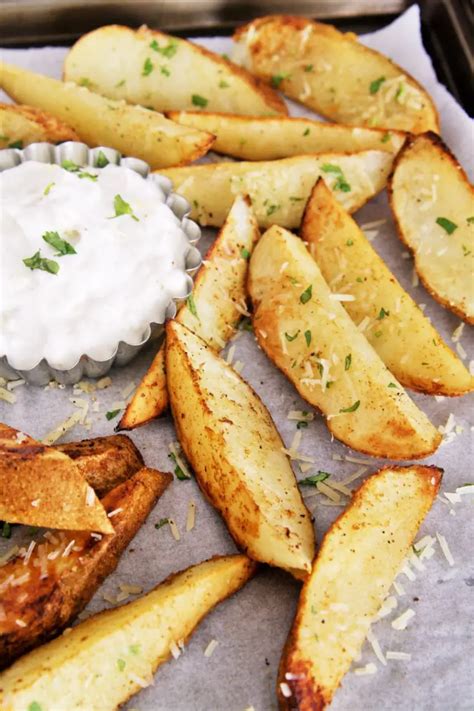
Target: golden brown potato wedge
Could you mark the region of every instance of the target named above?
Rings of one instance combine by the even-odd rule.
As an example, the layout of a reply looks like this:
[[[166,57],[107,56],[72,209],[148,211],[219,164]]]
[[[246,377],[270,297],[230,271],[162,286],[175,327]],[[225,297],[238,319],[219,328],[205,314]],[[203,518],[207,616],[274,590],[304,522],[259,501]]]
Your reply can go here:
[[[238,29],[234,36],[237,46],[233,59],[292,98],[337,123],[395,129],[417,133],[429,130],[440,131],[437,111],[429,94],[414,78],[382,54],[361,44],[353,33],[342,33],[333,26],[319,23],[301,17],[283,16],[269,16],[259,18]]]
[[[108,513],[114,512],[114,534],[102,536],[78,531],[63,533],[50,531],[40,540],[0,567],[0,594],[3,613],[0,623],[0,668],[5,667],[23,653],[61,632],[87,604],[104,579],[115,569],[122,554],[173,477],[151,469],[143,468],[127,481],[119,485],[107,494],[102,503]]]
[[[12,523],[21,523],[33,526],[43,526],[59,529],[97,531],[103,533],[113,533],[113,527],[102,505],[74,462],[63,453],[43,444],[7,425],[0,423],[0,519]]]
[[[11,147],[22,148],[32,143],[39,142],[48,142],[57,143],[65,141],[79,140],[78,135],[68,126],[54,116],[35,107],[0,103],[0,149]]]
[[[276,92],[246,71],[221,56],[184,39],[171,36],[144,26],[137,30],[123,26],[113,25],[99,28],[81,37],[67,55],[64,67],[64,79],[85,85],[105,96],[151,107],[159,111],[174,109],[191,109],[196,107],[213,111],[227,111],[243,114],[286,114],[287,110],[284,102]]]
[[[248,161],[266,161],[306,154],[334,152],[346,152],[351,153],[367,150],[381,150],[396,154],[404,143],[406,134],[399,131],[354,127],[317,121],[305,118],[240,116],[235,114],[213,113],[193,111],[169,111],[167,116],[178,123],[212,133],[216,138],[212,147],[214,151]]]
[[[439,488],[442,471],[435,466],[386,467],[368,478],[354,495],[350,504],[325,535],[311,574],[302,588],[295,619],[281,659],[278,680],[278,694],[281,711],[322,711],[330,702],[345,673],[358,653],[381,605],[408,552],[421,523],[431,507]]]
[[[212,504],[222,515],[237,545],[253,559],[286,569],[298,577],[304,577],[311,569],[315,543],[311,516],[304,504],[286,454],[282,450],[284,445],[268,412],[254,392],[227,363],[216,354],[197,336],[180,323],[172,321],[167,324],[166,365],[170,403],[179,440],[201,488]]]
[[[356,325],[366,324],[362,332],[388,368],[404,386],[430,394],[461,395],[474,389],[474,379],[461,361],[446,344],[428,319],[380,258],[354,220],[348,215],[334,198],[321,178],[313,190],[306,207],[300,234],[318,265],[331,290],[352,296],[354,300],[341,302]]]
[[[114,711],[133,695],[153,682],[153,674],[159,666],[169,659],[172,653],[179,653],[179,645],[183,645],[203,618],[218,604],[237,591],[251,578],[255,570],[255,564],[242,554],[212,559],[171,576],[152,591],[128,604],[94,615],[62,636],[22,657],[0,676],[0,706],[3,711],[17,711],[25,709],[86,709],[90,711]]]
[[[425,287],[437,301],[469,323],[474,324],[474,190],[461,166],[436,134],[426,134],[409,140],[397,159],[388,187],[390,203],[400,237],[413,253],[416,269]]]
[[[219,351],[235,333],[235,326],[241,316],[245,306],[248,261],[254,246],[259,237],[259,231],[248,197],[237,196],[222,229],[207,254],[195,280],[192,299],[182,306],[175,318],[196,333],[214,350]],[[119,430],[129,430],[144,424],[152,419],[160,416],[168,406],[168,397],[166,385],[164,346],[162,345],[128,405],[117,428]]]
[[[393,161],[393,155],[382,151],[364,151],[354,154],[332,153],[305,155],[273,161],[261,162],[226,162],[163,170],[159,173],[166,175],[173,181],[175,190],[186,198],[192,207],[191,217],[203,225],[222,226],[237,193],[249,195],[259,225],[265,227],[275,223],[287,228],[299,227],[305,204],[318,177],[323,175],[339,201],[350,212],[357,210],[384,187]]]
[[[303,398],[322,411],[332,434],[346,444],[369,455],[397,460],[426,457],[438,447],[442,437],[425,415],[416,406],[386,367],[364,336],[357,328],[341,304],[342,295],[331,293],[317,265],[300,239],[280,227],[274,226],[262,236],[253,253],[250,263],[248,288],[253,305],[253,324],[258,343],[279,369],[289,378]]]
[[[98,496],[102,496],[109,491],[128,479],[143,467],[143,458],[133,442],[126,435],[114,435],[55,445],[54,448],[67,455],[74,461],[80,472],[90,486],[94,489]]]
[[[61,121],[67,122],[83,141],[90,146],[106,145],[116,149],[125,155],[141,158],[155,168],[185,164],[203,156],[210,148],[214,139],[211,135],[178,125],[154,111],[105,98],[71,82],[66,83],[10,65],[0,63],[0,86],[11,98],[20,103],[26,103],[48,112]]]

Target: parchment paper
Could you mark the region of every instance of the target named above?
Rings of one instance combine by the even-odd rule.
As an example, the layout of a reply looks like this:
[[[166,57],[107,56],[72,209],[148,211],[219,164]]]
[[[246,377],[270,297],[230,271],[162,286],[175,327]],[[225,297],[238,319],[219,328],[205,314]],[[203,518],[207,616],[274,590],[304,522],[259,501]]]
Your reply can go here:
[[[463,496],[462,502],[451,506],[438,500],[421,528],[420,536],[438,531],[446,536],[456,563],[451,568],[439,550],[413,582],[402,576],[406,594],[398,599],[398,609],[372,627],[383,649],[412,653],[412,662],[391,661],[381,666],[367,642],[356,667],[374,661],[379,671],[372,676],[347,675],[331,706],[334,711],[428,710],[437,711],[473,709],[474,703],[472,656],[472,602],[474,587],[472,564],[472,496]],[[252,705],[256,711],[276,709],[275,684],[279,658],[295,609],[300,584],[281,571],[264,569],[241,592],[220,606],[201,624],[181,657],[162,666],[155,676],[155,683],[132,699],[126,708],[144,711],[242,711]],[[170,573],[215,555],[236,550],[220,518],[203,499],[194,481],[174,481],[122,558],[116,572],[99,589],[87,609],[89,614],[111,606],[102,598],[104,593],[117,595],[119,583],[137,584],[148,590]],[[413,74],[431,92],[441,113],[443,138],[473,175],[473,123],[436,79],[431,63],[421,44],[418,7],[414,6],[388,27],[363,38],[365,44],[381,50]],[[437,401],[430,397],[412,394],[414,400],[439,427],[454,413],[458,434],[426,461],[445,468],[443,491],[453,492],[459,485],[473,481],[471,467],[472,443],[470,397]],[[286,419],[289,410],[308,407],[256,346],[252,334],[245,332],[235,341],[237,358],[245,363],[243,374],[266,403],[288,446],[295,433],[295,423]],[[426,304],[426,312],[449,344],[459,319],[434,302],[422,286],[412,287],[412,261],[403,257],[404,249],[395,234],[384,193],[356,213],[359,224],[387,218],[373,244],[417,302]],[[0,419],[37,437],[42,437],[73,411],[71,388],[52,390],[25,386],[16,389],[17,401],[13,406],[0,402]],[[154,355],[151,348],[126,367],[112,371],[113,385],[100,393],[100,412],[93,414],[92,430],[77,425],[64,439],[75,439],[112,433],[114,422],[107,422],[105,413],[130,381],[138,382]],[[316,458],[315,468],[331,471],[336,479],[344,479],[361,465],[333,460],[333,455],[350,455],[367,460],[331,439],[321,417],[317,417],[303,433],[301,451]],[[176,438],[169,416],[131,433],[148,465],[169,471],[168,443]],[[4,60],[59,77],[65,48],[2,51]],[[321,496],[306,499],[315,516],[318,542],[329,524],[342,509],[323,505]],[[407,630],[396,632],[390,621],[410,606],[417,612]],[[229,53],[232,42],[226,38],[203,38],[197,41],[216,51]],[[181,542],[174,541],[168,526],[155,530],[155,522],[173,515],[181,532]],[[197,502],[196,526],[192,532],[184,533],[189,500]],[[204,657],[204,650],[212,638],[220,643],[211,658]],[[468,354],[472,349],[466,327],[461,341]],[[209,229],[200,243],[203,249],[211,242],[214,233]],[[370,461],[370,470],[374,472],[383,461]],[[293,106],[294,113],[311,113]]]

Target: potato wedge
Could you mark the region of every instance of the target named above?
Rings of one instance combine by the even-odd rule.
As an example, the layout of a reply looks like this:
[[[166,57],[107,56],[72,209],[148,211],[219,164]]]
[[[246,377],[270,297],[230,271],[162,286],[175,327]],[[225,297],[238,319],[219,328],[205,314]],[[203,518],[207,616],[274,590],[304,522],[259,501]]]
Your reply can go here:
[[[255,244],[259,237],[259,230],[248,198],[238,195],[219,234],[207,253],[195,280],[192,299],[183,305],[175,318],[196,333],[214,350],[219,351],[235,333],[235,324],[239,321],[245,306],[248,260]],[[116,429],[121,430],[133,429],[161,415],[168,406],[168,395],[166,385],[164,345],[162,345],[128,405]]]
[[[4,614],[0,622],[0,668],[6,666],[23,653],[61,632],[87,604],[103,581],[116,567],[122,554],[154,506],[156,502],[173,478],[171,474],[164,474],[151,469],[143,468],[127,481],[119,485],[109,492],[102,502],[107,512],[117,511],[114,517],[114,534],[102,536],[76,531],[64,533],[48,532],[31,550],[15,557],[0,567],[0,584],[2,607]],[[20,584],[12,582],[24,580]]]
[[[320,711],[326,707],[360,649],[379,609],[407,554],[421,524],[432,505],[438,491],[442,475],[442,469],[426,466],[387,467],[370,476],[355,493],[349,506],[330,528],[324,537],[311,574],[302,589],[294,622],[287,641],[280,664],[278,682],[278,694],[281,710]]]
[[[0,519],[12,523],[21,523],[33,526],[43,526],[59,529],[97,531],[101,533],[113,533],[114,529],[102,505],[74,462],[65,454],[43,444],[5,424],[0,423]]]
[[[332,434],[350,447],[373,456],[390,458],[395,460],[426,457],[438,447],[442,436],[411,400],[352,321],[340,302],[341,295],[331,293],[317,265],[300,239],[283,229],[273,225],[261,238],[254,251],[250,263],[248,289],[254,307],[253,318],[254,330],[259,344],[269,357],[294,385],[302,397],[322,411]]]
[[[235,114],[213,113],[193,111],[169,111],[166,116],[178,123],[214,134],[216,138],[212,148],[216,152],[251,161],[266,161],[306,154],[334,152],[346,152],[351,153],[367,150],[381,150],[396,154],[404,143],[406,134],[399,131],[353,127],[317,121],[305,118],[240,116]]]
[[[353,33],[343,33],[332,26],[311,21],[302,17],[282,16],[277,15],[259,18],[238,29],[234,35],[237,46],[233,59],[261,78],[279,88],[285,94],[331,120],[342,124],[388,128],[418,133],[428,130],[439,131],[439,118],[433,101],[424,88],[404,70],[382,54],[361,44]]]
[[[286,569],[298,577],[304,577],[311,569],[315,543],[311,516],[304,504],[287,457],[282,450],[284,445],[267,410],[254,392],[227,363],[216,354],[197,336],[181,324],[171,320],[167,325],[166,364],[170,403],[177,433],[185,454],[194,470],[199,485],[212,504],[222,515],[237,545],[253,559]]]
[[[99,28],[81,37],[67,55],[64,67],[64,80],[85,84],[102,95],[115,99],[124,99],[132,103],[145,105],[160,111],[172,109],[191,109],[196,106],[212,111],[227,111],[243,114],[287,114],[286,104],[277,93],[246,71],[221,56],[191,42],[143,26],[138,31],[118,24]]]
[[[409,140],[397,159],[388,187],[390,203],[400,238],[413,253],[416,269],[425,287],[437,301],[469,323],[474,325],[474,189],[461,166],[438,137],[433,134],[426,134]]]
[[[78,135],[68,126],[54,116],[34,107],[29,106],[0,103],[0,149],[11,147],[22,148],[32,143],[43,142],[60,143],[58,142],[79,140]]]
[[[348,215],[334,198],[321,178],[313,190],[306,207],[300,234],[318,265],[325,280],[333,291],[351,295],[355,300],[341,302],[356,325],[366,323],[363,333],[388,368],[404,386],[429,394],[462,395],[474,389],[474,379],[461,361],[446,344],[428,319],[380,258],[354,220]]]
[[[256,565],[242,554],[209,560],[170,577],[149,593],[129,604],[94,615],[70,631],[67,635],[58,638],[23,657],[0,675],[0,706],[3,711],[18,711],[22,709],[86,709],[90,711],[114,711],[134,694],[153,682],[153,674],[159,666],[169,659],[173,650],[186,641],[203,618],[216,605],[240,589],[252,577]]]
[[[212,135],[178,125],[157,112],[105,98],[71,82],[66,83],[10,65],[0,63],[0,87],[17,102],[30,104],[50,113],[59,120],[67,122],[82,140],[91,147],[102,145],[110,146],[125,154],[143,159],[156,169],[190,162],[205,154],[211,147],[213,140]]]
[[[365,151],[354,154],[330,153],[298,156],[281,160],[264,162],[224,162],[181,168],[167,169],[159,172],[172,180],[176,191],[187,199],[192,206],[191,218],[197,220],[201,225],[222,226],[236,195],[240,193],[249,195],[259,225],[265,227],[275,223],[287,228],[299,227],[305,204],[315,182],[320,175],[325,176],[336,197],[349,212],[357,210],[384,187],[393,161],[393,155],[382,151]]]
[[[126,435],[114,435],[56,445],[53,447],[72,459],[87,482],[95,491],[97,495],[101,496],[128,479],[144,466],[142,456],[132,441]]]

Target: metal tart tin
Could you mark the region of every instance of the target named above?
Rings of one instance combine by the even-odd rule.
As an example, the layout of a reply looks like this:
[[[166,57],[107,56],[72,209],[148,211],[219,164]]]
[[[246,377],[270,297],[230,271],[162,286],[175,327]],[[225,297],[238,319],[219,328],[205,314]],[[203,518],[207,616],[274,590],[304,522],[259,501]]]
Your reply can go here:
[[[24,149],[0,149],[0,171],[5,171],[29,160],[60,165],[65,159],[70,160],[80,166],[88,166],[97,167],[99,152],[103,153],[110,163],[128,168],[139,174],[145,180],[151,180],[160,187],[165,196],[165,202],[181,222],[181,226],[188,239],[189,247],[185,257],[185,269],[187,276],[187,290],[184,295],[172,299],[166,308],[165,319],[169,319],[175,316],[179,304],[190,295],[193,287],[193,277],[201,265],[202,259],[200,252],[195,246],[201,235],[200,227],[193,221],[189,219],[190,205],[184,198],[172,192],[172,183],[168,178],[159,174],[151,173],[150,167],[145,161],[131,157],[123,158],[119,152],[112,148],[101,146],[90,149],[86,144],[71,141],[56,145],[44,142],[31,144]],[[66,370],[61,370],[51,367],[44,358],[34,368],[27,370],[16,370],[10,365],[6,356],[0,357],[0,376],[9,380],[21,378],[33,385],[42,386],[53,380],[66,385],[73,385],[84,377],[101,378],[115,365],[122,366],[128,364],[139,351],[152,339],[158,338],[163,333],[164,323],[150,323],[146,328],[139,342],[131,344],[122,341],[118,343],[114,354],[107,361],[97,361],[85,354],[81,356],[75,366]]]

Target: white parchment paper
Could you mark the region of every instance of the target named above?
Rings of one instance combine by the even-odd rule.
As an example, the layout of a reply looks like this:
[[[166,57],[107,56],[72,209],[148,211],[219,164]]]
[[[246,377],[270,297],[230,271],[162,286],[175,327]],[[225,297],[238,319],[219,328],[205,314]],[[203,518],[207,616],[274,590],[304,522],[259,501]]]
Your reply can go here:
[[[474,708],[474,689],[472,669],[472,599],[474,594],[472,496],[462,496],[462,503],[451,505],[441,496],[424,522],[419,536],[439,532],[446,537],[456,564],[451,567],[439,549],[413,581],[400,577],[406,592],[398,598],[398,609],[372,627],[383,649],[411,653],[411,662],[391,661],[382,666],[367,642],[356,667],[374,661],[378,673],[368,676],[347,675],[331,706],[336,711],[425,711],[465,710]],[[159,668],[154,684],[132,699],[126,708],[145,711],[242,711],[252,705],[256,711],[276,709],[275,685],[278,662],[296,605],[300,585],[285,573],[266,568],[238,594],[218,607],[199,627],[181,657]],[[202,496],[195,482],[174,480],[122,558],[117,569],[99,589],[87,609],[90,614],[111,606],[103,597],[104,593],[116,595],[120,583],[138,584],[148,591],[167,575],[216,554],[236,551],[223,523]],[[472,176],[474,124],[442,85],[438,83],[420,37],[418,8],[414,6],[387,28],[361,38],[367,45],[379,49],[414,75],[431,93],[440,111],[443,138]],[[429,415],[436,426],[443,426],[452,412],[455,419],[453,433],[428,462],[445,468],[442,491],[452,492],[460,485],[472,481],[472,398],[439,399],[413,394],[413,399]],[[417,303],[426,304],[426,312],[448,343],[460,320],[434,302],[422,286],[412,286],[412,264],[395,234],[384,193],[356,213],[359,225],[386,218],[373,244]],[[245,363],[243,374],[266,403],[288,446],[295,433],[295,422],[287,421],[288,410],[309,408],[257,347],[252,334],[244,332],[235,342],[237,358]],[[18,399],[13,406],[0,401],[0,419],[40,439],[74,410],[71,388],[47,389],[24,386],[15,390]],[[100,393],[100,412],[92,414],[92,429],[77,426],[64,437],[69,440],[112,433],[114,422],[106,421],[105,414],[131,381],[138,383],[154,354],[149,348],[127,367],[112,371],[113,385]],[[317,417],[303,433],[301,451],[317,459],[315,468],[332,472],[335,479],[343,480],[361,464],[334,460],[334,455],[367,459],[332,441],[321,417]],[[149,466],[169,471],[168,443],[176,438],[169,416],[131,433]],[[66,48],[2,50],[3,60],[59,77]],[[306,499],[314,515],[318,542],[331,522],[342,509],[328,506],[319,495]],[[410,606],[417,613],[405,631],[394,631],[390,622]],[[230,38],[203,38],[197,41],[217,52],[231,52]],[[155,522],[173,515],[182,534],[177,543],[166,526],[156,531]],[[184,533],[189,500],[197,503],[196,527],[192,532]],[[467,325],[460,341],[468,354],[473,351]],[[204,650],[213,638],[220,643],[211,658],[204,657]],[[212,241],[214,233],[207,229],[201,243],[203,250]],[[374,459],[368,463],[372,472],[383,462]],[[313,115],[292,104],[292,113]],[[298,478],[305,476],[295,467]]]

